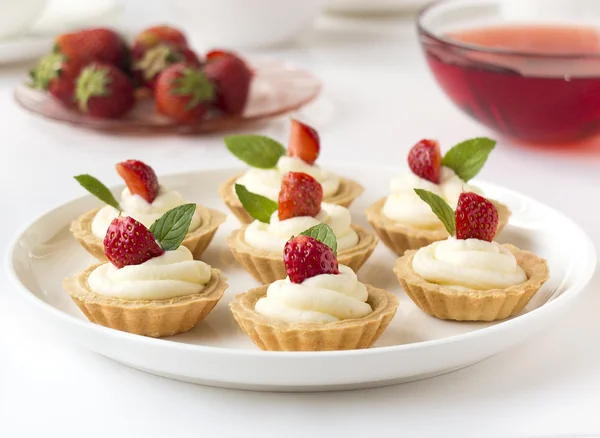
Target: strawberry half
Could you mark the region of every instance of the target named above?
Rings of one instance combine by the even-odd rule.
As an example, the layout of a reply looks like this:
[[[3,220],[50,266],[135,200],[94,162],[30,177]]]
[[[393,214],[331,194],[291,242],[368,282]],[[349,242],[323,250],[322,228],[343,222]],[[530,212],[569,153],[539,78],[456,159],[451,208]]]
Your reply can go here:
[[[278,214],[279,220],[283,220],[300,216],[310,216],[314,217],[321,211],[321,204],[323,197],[323,192],[321,184],[311,176],[307,174],[299,172],[289,172],[283,177],[278,200]]]
[[[120,118],[130,111],[133,107],[135,102],[134,89],[130,79],[126,74],[113,65],[94,62],[85,67],[80,73],[76,82],[76,86],[75,99],[78,105],[80,111],[96,118]]]
[[[458,203],[455,214],[456,222],[456,238],[464,240],[471,238],[488,241],[492,241],[496,233],[498,225],[498,212],[494,205],[488,200],[472,192],[463,192],[459,197]]]
[[[339,274],[339,267],[337,259],[331,248],[325,244],[309,236],[300,235],[290,239],[285,245],[283,258],[288,277],[292,283],[302,283],[305,279],[324,274]]]
[[[164,250],[159,246],[151,232],[141,223],[130,217],[119,216],[112,221],[107,231],[104,241],[105,254],[109,261],[119,269],[125,266],[137,265],[163,254]]]
[[[252,77],[252,73],[243,60],[234,54],[228,53],[220,53],[216,55],[210,53],[204,71],[209,79],[214,83],[216,90],[216,97],[215,106],[226,114],[237,115],[242,113],[248,99]]]
[[[420,177],[436,184],[440,183],[440,177],[442,158],[438,141],[433,140],[424,139],[412,147],[408,156],[408,163],[410,168],[414,174]]]
[[[139,160],[127,160],[116,165],[116,169],[119,175],[122,177],[131,193],[139,195],[149,203],[152,203],[159,193],[159,183],[156,174],[152,168]]]
[[[291,119],[291,128],[288,149],[288,155],[297,157],[309,164],[313,164],[319,156],[320,148],[320,140],[317,131],[313,128],[295,119]]]

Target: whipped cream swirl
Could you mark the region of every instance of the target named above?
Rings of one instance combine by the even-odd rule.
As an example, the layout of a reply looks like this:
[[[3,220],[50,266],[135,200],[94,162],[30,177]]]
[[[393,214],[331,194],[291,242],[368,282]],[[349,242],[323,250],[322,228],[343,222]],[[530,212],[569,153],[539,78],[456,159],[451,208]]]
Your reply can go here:
[[[443,227],[441,223],[429,206],[414,192],[415,188],[427,190],[436,194],[445,199],[452,208],[456,208],[461,191],[469,191],[481,194],[479,189],[466,183],[456,175],[452,169],[442,166],[440,177],[440,183],[436,184],[420,177],[411,172],[393,178],[390,185],[391,194],[387,198],[382,211],[387,218],[412,227],[426,229]]]
[[[123,190],[119,204],[123,211],[123,215],[132,217],[143,224],[148,228],[159,218],[168,211],[176,207],[187,203],[180,193],[176,191],[170,191],[161,184],[158,196],[149,204],[145,199],[136,194],[132,194],[127,187]],[[92,222],[91,230],[94,236],[103,239],[112,220],[120,214],[117,210],[108,204],[98,211]],[[201,218],[197,211],[192,218],[188,232],[195,231],[201,224]]]
[[[413,259],[413,268],[415,272],[429,282],[447,286],[460,290],[469,289],[481,290],[500,289],[523,283],[527,280],[527,275],[519,265],[511,252],[497,243],[474,239],[459,240],[453,237],[446,240],[437,242],[418,250]]]
[[[236,183],[243,185],[251,192],[264,196],[274,201],[278,200],[283,175],[289,172],[300,172],[308,174],[314,178],[322,185],[324,197],[333,195],[338,191],[340,183],[339,177],[323,169],[316,165],[312,165],[305,162],[300,158],[288,156],[281,156],[275,168],[271,169],[265,169],[251,168],[238,179]]]
[[[247,227],[244,236],[246,242],[253,247],[275,253],[282,253],[286,243],[291,237],[299,234],[311,227],[323,223],[329,225],[332,229],[336,237],[339,251],[347,249],[357,244],[359,240],[358,235],[351,226],[351,214],[347,208],[327,203],[321,203],[321,210],[316,217],[306,216],[301,216],[279,221],[278,212],[274,212],[268,224],[255,220]]]
[[[339,275],[323,274],[304,280],[301,284],[292,283],[289,279],[275,281],[268,287],[266,296],[257,301],[255,308],[256,312],[265,316],[289,322],[315,322],[319,323],[340,321],[341,320],[361,318],[372,312],[371,306],[367,303],[368,293],[366,286],[357,280],[356,274],[347,266],[339,265]]]
[[[132,300],[161,300],[200,293],[211,278],[211,267],[202,261],[194,260],[191,252],[185,246],[180,246],[178,249],[166,252],[141,264],[126,266],[119,269],[108,262],[101,265],[91,272],[88,279],[88,284],[91,290],[97,294],[117,298]]]

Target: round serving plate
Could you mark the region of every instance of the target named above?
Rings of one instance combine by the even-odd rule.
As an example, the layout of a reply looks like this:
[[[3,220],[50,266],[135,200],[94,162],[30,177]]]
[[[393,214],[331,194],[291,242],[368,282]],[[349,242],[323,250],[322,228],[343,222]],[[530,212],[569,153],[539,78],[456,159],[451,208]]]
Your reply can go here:
[[[513,213],[509,226],[497,237],[499,242],[509,242],[547,258],[552,276],[519,316],[498,323],[478,323],[442,321],[425,314],[416,307],[404,293],[392,272],[396,257],[381,243],[359,273],[360,280],[388,290],[398,295],[400,303],[397,315],[373,348],[363,350],[323,352],[264,352],[257,348],[239,329],[227,306],[235,295],[256,286],[255,282],[234,260],[225,242],[227,235],[240,224],[231,215],[219,230],[203,260],[222,270],[228,278],[230,287],[212,313],[190,332],[163,339],[153,339],[114,330],[88,322],[61,286],[62,279],[87,267],[93,260],[70,235],[69,224],[75,217],[99,205],[99,201],[87,196],[59,206],[33,221],[17,236],[9,249],[7,267],[17,290],[46,323],[62,336],[100,354],[137,369],[174,379],[219,387],[279,391],[310,391],[352,389],[380,386],[416,380],[449,372],[478,362],[501,352],[555,324],[578,297],[590,279],[596,264],[595,249],[589,238],[575,223],[561,213],[523,195],[483,181],[478,185],[491,197],[508,205]],[[217,194],[219,183],[239,173],[241,169],[212,169],[160,177],[162,184],[183,194],[187,200],[227,211]],[[394,169],[353,165],[327,167],[343,176],[359,176],[367,190],[351,207],[354,221],[367,226],[364,211],[367,206],[388,192],[387,182],[399,171]]]
[[[242,116],[218,116],[210,117],[197,124],[189,125],[179,124],[157,113],[154,100],[150,96],[140,95],[133,110],[122,119],[101,119],[93,118],[66,107],[46,93],[31,88],[26,84],[21,84],[15,89],[14,96],[17,103],[26,110],[46,118],[84,128],[119,134],[168,134],[179,133],[184,134],[205,133],[237,129],[297,110],[315,99],[321,90],[321,82],[312,73],[290,64],[271,60],[256,60],[251,63],[254,75],[247,103]]]

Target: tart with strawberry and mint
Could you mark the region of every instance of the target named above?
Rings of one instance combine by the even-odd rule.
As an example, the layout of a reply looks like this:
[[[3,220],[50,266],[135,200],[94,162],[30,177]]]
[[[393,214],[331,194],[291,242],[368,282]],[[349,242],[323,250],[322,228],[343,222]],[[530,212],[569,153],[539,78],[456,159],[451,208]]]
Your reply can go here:
[[[448,233],[442,223],[425,203],[413,192],[416,188],[432,191],[455,208],[461,191],[469,191],[483,194],[479,188],[467,183],[477,175],[487,160],[489,153],[494,149],[496,142],[487,138],[474,138],[460,143],[452,148],[442,157],[439,144],[436,140],[425,139],[413,146],[408,155],[408,162],[411,172],[402,174],[392,179],[390,186],[390,195],[377,201],[366,210],[367,219],[385,245],[400,256],[408,249],[417,249],[448,237]],[[496,201],[492,201],[499,213],[498,232],[506,225],[511,214],[507,207]]]
[[[160,184],[154,170],[146,164],[137,160],[127,160],[116,165],[116,170],[126,183],[126,187],[122,191],[120,202],[116,200],[110,190],[94,177],[86,174],[74,177],[82,186],[107,205],[88,211],[71,223],[71,233],[89,253],[101,261],[106,260],[103,242],[106,231],[114,218],[123,215],[132,217],[147,227],[151,226],[155,221],[168,211],[187,202],[179,192],[171,190]],[[210,209],[201,205],[196,205],[187,234],[181,244],[188,248],[192,253],[195,259],[199,259],[212,240],[218,228],[226,220],[226,215],[216,210]]]
[[[289,238],[311,227],[323,223],[331,227],[337,239],[339,252],[338,257],[341,263],[357,272],[370,256],[378,243],[378,238],[371,232],[353,223],[348,208],[337,205],[323,202],[323,189],[317,180],[307,174],[299,172],[288,172],[283,178],[277,202],[251,192],[244,185],[236,184],[236,193],[242,204],[254,221],[233,232],[228,238],[227,242],[236,260],[258,281],[264,284],[287,277],[286,270],[281,258],[284,247]]]
[[[415,193],[428,205],[444,225],[450,237],[419,249],[407,251],[397,260],[394,271],[407,294],[422,311],[441,319],[463,321],[491,321],[500,320],[519,314],[531,299],[549,278],[549,269],[545,259],[509,244],[500,244],[494,241],[500,215],[494,204],[480,195],[470,192],[461,192],[455,212],[439,195],[420,189],[415,189]]]
[[[63,288],[91,322],[125,332],[152,337],[164,337],[187,331],[208,315],[222,297],[228,285],[220,271],[194,258],[190,250],[182,245],[196,210],[195,204],[185,204],[172,209],[147,228],[143,224],[128,216],[119,216],[113,219],[106,233],[103,243],[107,262],[93,265],[81,272],[63,280]]]
[[[225,203],[242,223],[251,223],[253,219],[248,213],[242,204],[235,190],[236,184],[245,186],[248,190],[276,202],[278,198],[281,181],[284,175],[289,172],[302,172],[310,175],[318,181],[323,187],[323,198],[325,202],[345,207],[349,207],[354,200],[364,192],[363,186],[354,181],[334,174],[318,166],[316,162],[320,152],[320,137],[315,129],[292,118],[289,144],[287,150],[282,144],[268,137],[257,135],[235,135],[224,138],[228,150],[239,159],[250,166],[249,170],[224,182],[219,189],[219,193]]]
[[[317,351],[363,349],[371,347],[385,330],[394,317],[398,306],[398,298],[387,291],[360,282],[352,269],[338,262],[337,243],[333,230],[327,224],[319,224],[288,240],[280,257],[285,266],[287,278],[238,294],[230,304],[230,310],[241,329],[261,350],[274,351]]]

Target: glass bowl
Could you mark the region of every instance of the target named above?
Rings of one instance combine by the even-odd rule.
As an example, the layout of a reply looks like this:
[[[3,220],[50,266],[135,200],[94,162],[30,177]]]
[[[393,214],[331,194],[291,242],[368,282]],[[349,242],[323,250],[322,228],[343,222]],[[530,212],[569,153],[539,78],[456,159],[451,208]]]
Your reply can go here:
[[[531,144],[576,144],[600,135],[600,0],[440,0],[425,8],[418,17],[419,38],[429,66],[436,80],[448,97],[463,111],[491,129],[510,139]]]

